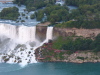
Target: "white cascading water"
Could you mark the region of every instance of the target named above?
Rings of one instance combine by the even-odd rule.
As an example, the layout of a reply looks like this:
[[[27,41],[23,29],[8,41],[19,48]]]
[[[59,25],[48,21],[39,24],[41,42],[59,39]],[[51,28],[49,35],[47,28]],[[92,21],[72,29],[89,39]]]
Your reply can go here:
[[[49,41],[47,40],[52,40],[53,38],[53,27],[49,27],[47,28],[46,39],[47,43]]]
[[[36,62],[34,53],[36,49],[37,48],[43,45],[43,44],[48,42],[48,40],[52,40],[53,36],[52,38],[53,31],[53,27],[47,27],[46,40],[42,41],[44,42],[39,42],[38,39],[35,38],[36,32],[36,26],[31,27],[23,26],[18,26],[20,27],[16,26],[7,24],[0,24],[0,62],[3,63],[1,62],[14,63],[19,63],[24,66],[25,65],[28,63],[36,63],[37,61]],[[30,44],[30,41],[33,45],[34,43],[34,46],[30,46],[29,42]]]
[[[11,25],[7,24],[0,24],[0,35],[4,35],[13,39],[15,39],[17,36],[16,30],[16,26]]]
[[[36,26],[30,27],[24,26],[20,26],[18,27],[13,25],[5,24],[0,24],[0,35],[8,36],[7,37],[12,39],[16,39],[21,40],[19,41],[24,43],[27,42],[31,42],[35,40]]]
[[[31,41],[29,42],[35,41],[35,36],[36,30],[36,26],[30,27],[23,26],[19,27],[18,33],[19,32],[18,36],[19,40],[23,41],[21,42],[26,42]]]

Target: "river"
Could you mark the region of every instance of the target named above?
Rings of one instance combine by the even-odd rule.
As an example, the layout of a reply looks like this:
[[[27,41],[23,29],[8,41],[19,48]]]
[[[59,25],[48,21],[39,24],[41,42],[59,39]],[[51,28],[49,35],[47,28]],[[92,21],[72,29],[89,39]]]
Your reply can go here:
[[[100,75],[100,63],[85,63],[81,64],[69,63],[63,63],[60,62],[56,63],[38,63],[30,64],[24,67],[19,66],[18,64],[13,64],[13,65],[2,63],[4,64],[0,64],[0,75]]]
[[[41,22],[37,21],[35,20],[37,19],[30,19],[31,14],[34,14],[35,11],[31,11],[31,12],[24,11],[26,8],[27,7],[23,5],[19,6],[16,4],[9,3],[7,4],[0,3],[0,12],[5,8],[11,7],[15,7],[14,6],[18,8],[19,10],[20,15],[17,20],[18,21],[6,20],[0,19],[0,23],[3,23],[16,25],[20,25],[33,26],[38,24],[39,23]],[[21,20],[24,20],[26,22],[21,22]],[[25,14],[25,16],[22,16],[22,14]],[[26,17],[27,17],[27,18],[26,19]]]

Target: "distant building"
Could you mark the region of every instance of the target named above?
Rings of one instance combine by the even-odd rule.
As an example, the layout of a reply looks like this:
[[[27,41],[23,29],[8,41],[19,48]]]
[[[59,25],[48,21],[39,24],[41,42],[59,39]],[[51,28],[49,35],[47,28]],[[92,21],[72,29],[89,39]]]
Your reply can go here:
[[[54,4],[60,4],[61,6],[64,5],[65,1],[63,0],[56,0],[56,3]]]

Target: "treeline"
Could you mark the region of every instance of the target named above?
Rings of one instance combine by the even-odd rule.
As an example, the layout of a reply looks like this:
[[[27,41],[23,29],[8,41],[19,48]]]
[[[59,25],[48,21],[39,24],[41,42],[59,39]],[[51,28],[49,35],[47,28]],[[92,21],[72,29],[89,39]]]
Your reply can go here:
[[[53,4],[57,1],[55,0],[14,0],[14,3],[18,4],[19,6],[22,5],[26,5],[26,7],[28,11],[32,11],[46,6],[48,4]]]
[[[53,42],[53,48],[61,50],[68,50],[75,51],[80,50],[84,51],[82,50],[87,50],[100,51],[100,34],[98,34],[98,35],[95,39],[95,40],[83,38],[78,38],[74,40],[74,39],[70,37],[66,38],[59,37],[56,41]]]
[[[78,6],[80,7],[76,10],[73,10],[72,13],[71,12],[69,17],[71,21],[71,19],[76,19],[78,21],[82,21],[80,20],[87,21],[100,21],[100,13],[99,15],[100,11],[100,3],[96,3],[98,4],[90,5],[84,5]]]
[[[100,1],[98,0],[65,0],[65,4],[64,6],[56,5],[55,4],[56,0],[15,0],[14,3],[17,3],[19,5],[23,4],[26,5],[28,11],[30,11],[42,8],[42,7],[46,7],[43,9],[39,10],[34,14],[36,15],[32,15],[31,18],[35,18],[39,21],[50,21],[52,25],[53,24],[59,23],[58,24],[54,26],[61,27],[69,27],[73,28],[71,27],[82,28],[80,27],[85,28],[100,28],[100,24],[99,26],[100,22]],[[68,10],[67,5],[77,6],[78,8],[73,10],[70,12],[69,13],[69,8]],[[44,15],[45,13],[47,18],[44,18]]]
[[[68,8],[67,8],[65,4],[65,6],[55,5],[47,5],[45,9],[42,9],[37,12],[36,13],[36,17],[38,21],[42,21],[44,16],[44,12],[45,13],[47,17],[46,21],[49,21],[53,24],[59,23],[58,24],[54,26],[61,27],[67,27],[74,28],[72,27],[81,28],[85,28],[89,29],[92,28],[90,29],[96,28],[100,28],[100,13],[99,15],[100,11],[100,4],[98,0],[91,0],[93,1],[87,0],[89,1],[83,0],[78,1],[80,0],[74,0],[74,4],[73,4],[73,0],[66,0],[66,4],[68,5],[72,5],[78,6],[78,9],[75,9],[70,12],[72,13],[70,13]],[[70,4],[67,4],[68,3]]]
[[[65,3],[68,5],[79,6],[87,4],[88,5],[92,5],[100,2],[99,0],[65,0]]]
[[[66,6],[53,5],[52,7],[52,5],[48,5],[45,9],[41,10],[40,9],[37,13],[36,11],[36,16],[37,20],[41,21],[43,19],[44,15],[44,12],[46,14],[47,18],[46,22],[47,21],[50,21],[52,23],[63,21],[64,21],[64,22],[68,20],[69,10]]]
[[[19,14],[20,15],[18,11],[20,10],[16,7],[10,7],[8,8],[4,8],[0,13],[0,19],[15,20],[18,19]]]
[[[60,24],[55,25],[58,27],[69,27],[74,28],[72,27],[81,28],[100,28],[100,1],[98,0],[66,0],[66,4],[69,5],[78,6],[78,9],[72,10],[70,14],[69,15],[69,20],[70,21]]]
[[[82,28],[89,29],[100,28],[100,21],[67,21],[69,22],[60,23],[62,24],[57,24],[56,27],[67,28]]]

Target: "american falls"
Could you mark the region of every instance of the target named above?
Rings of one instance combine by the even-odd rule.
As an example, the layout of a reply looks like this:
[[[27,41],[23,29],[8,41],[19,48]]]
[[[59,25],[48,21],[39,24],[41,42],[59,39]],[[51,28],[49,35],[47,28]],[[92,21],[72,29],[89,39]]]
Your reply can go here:
[[[35,59],[35,54],[34,54],[36,49],[41,46],[45,43],[49,41],[47,40],[52,40],[53,38],[53,27],[47,27],[46,35],[46,39],[43,41],[42,42],[37,39],[36,36],[36,26],[30,26],[32,27],[24,26],[22,25],[18,26],[7,24],[5,24],[1,23],[0,26],[0,63],[5,63],[3,62],[14,64],[14,63],[18,63],[22,65],[25,65],[29,63],[37,63],[37,61]]]

